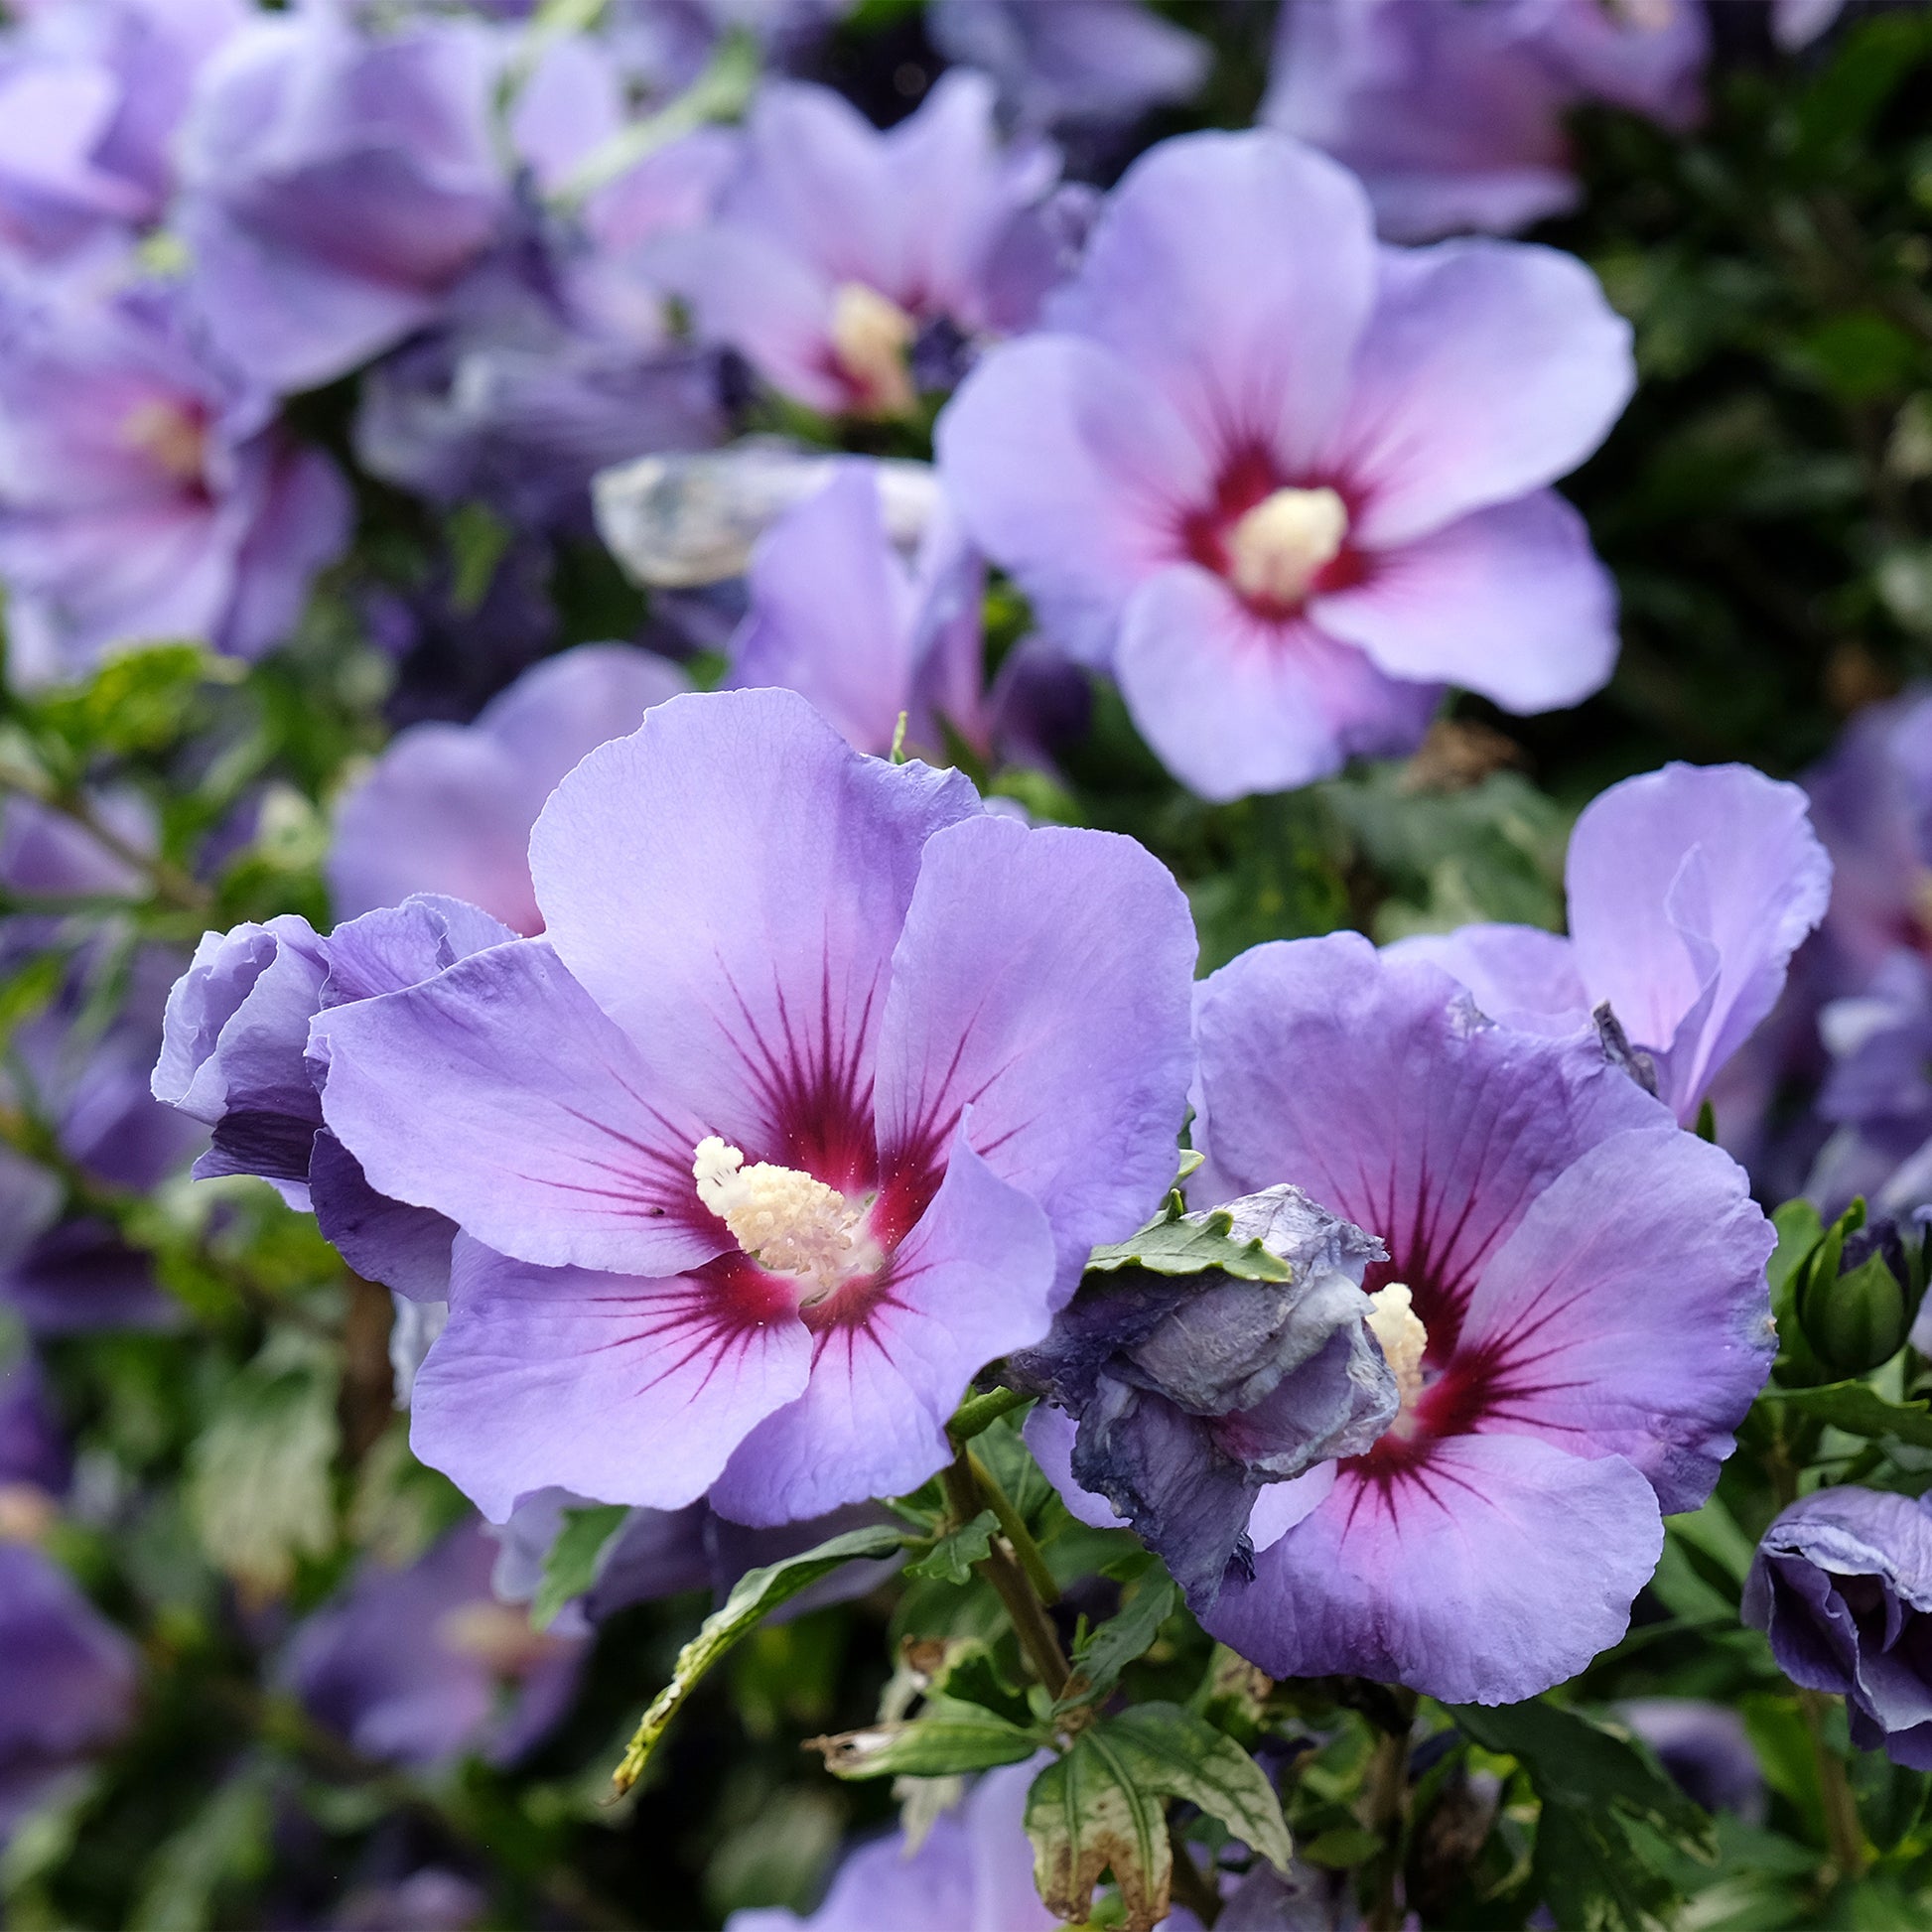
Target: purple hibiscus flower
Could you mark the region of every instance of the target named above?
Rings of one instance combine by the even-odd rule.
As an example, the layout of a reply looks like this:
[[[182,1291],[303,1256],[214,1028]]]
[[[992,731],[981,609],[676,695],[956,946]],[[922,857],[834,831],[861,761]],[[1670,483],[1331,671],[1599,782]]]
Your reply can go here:
[[[1045,7],[1027,0],[933,0],[925,16],[931,42],[950,61],[985,69],[999,85],[1002,104],[1020,125],[1041,127],[1062,123],[1111,124],[1132,121],[1153,107],[1192,99],[1204,81],[1213,57],[1207,44],[1133,0],[1061,0]]]
[[[243,0],[63,0],[63,4],[18,8],[25,25],[0,37],[0,244],[40,263],[66,257],[101,236],[116,241],[159,217],[173,186],[172,144],[198,71],[216,47],[248,17]]]
[[[1673,1781],[1707,1812],[1730,1811],[1749,1824],[1762,1825],[1768,1809],[1768,1796],[1758,1759],[1742,1717],[1732,1708],[1699,1699],[1667,1696],[1626,1700],[1612,1707],[1612,1714],[1652,1749]]]
[[[1197,994],[1197,1143],[1207,1154],[1206,1196],[1255,1189],[1289,1177],[1385,1240],[1390,1258],[1370,1269],[1378,1335],[1403,1397],[1397,1421],[1370,1450],[1262,1491],[1250,1527],[1258,1551],[1252,1583],[1231,1572],[1206,1627],[1276,1677],[1355,1672],[1451,1701],[1514,1702],[1566,1679],[1618,1636],[1662,1547],[1661,1514],[1696,1507],[1707,1495],[1775,1351],[1764,1269],[1774,1236],[1732,1161],[1687,1132],[1589,1038],[1545,1039],[1488,1023],[1438,968],[1381,956],[1356,934],[1259,946],[1209,978]]]
[[[491,97],[500,62],[497,42],[480,22],[432,17],[380,35],[357,30],[339,8],[325,4],[255,20],[211,61],[182,134],[183,192],[175,220],[195,259],[197,291],[220,349],[252,378],[277,392],[304,389],[332,380],[439,317],[449,292],[495,241],[510,205],[506,174],[491,132]]]
[[[971,535],[1031,596],[1045,628],[1079,658],[1112,670],[1140,729],[1175,775],[1215,799],[1297,785],[1335,769],[1349,754],[1405,751],[1417,743],[1446,681],[1526,713],[1571,704],[1602,685],[1616,654],[1612,592],[1577,513],[1547,485],[1594,450],[1631,390],[1629,332],[1579,262],[1550,250],[1476,239],[1409,253],[1377,247],[1360,188],[1330,161],[1283,136],[1265,132],[1182,136],[1147,153],[1109,198],[1077,277],[1049,301],[1043,331],[988,354],[937,423],[939,466]]]
[[[1582,812],[1572,835],[1566,869],[1570,937],[1520,925],[1480,924],[1397,942],[1393,954],[1430,960],[1455,976],[1489,1018],[1527,1031],[1558,1035],[1587,1025],[1596,1006],[1605,1001],[1630,1041],[1645,1057],[1658,1096],[1689,1124],[1718,1073],[1777,1005],[1793,951],[1823,917],[1832,893],[1833,863],[1810,826],[1804,792],[1740,764],[1705,767],[1673,764],[1608,788]]]
[[[1262,120],[1327,151],[1360,177],[1373,203],[1380,231],[1394,241],[1423,241],[1467,228],[1509,233],[1575,207],[1582,192],[1574,174],[1564,116],[1584,100],[1604,100],[1681,129],[1696,119],[1701,107],[1699,79],[1709,52],[1710,28],[1698,0],[1619,8],[1582,0],[1286,0],[1280,15],[1273,72]]]
[[[1853,1742],[1862,1749],[1882,1747],[1892,1760],[1917,1770],[1932,1770],[1932,1674],[1927,1667],[1928,1613],[1932,1613],[1932,1505],[1895,1494],[1847,1485],[1819,1490],[1785,1508],[1765,1533],[1748,1575],[1740,1612],[1745,1622],[1767,1633],[1778,1667],[1800,1686],[1844,1696]]]
[[[1060,1922],[1041,1904],[1035,1885],[1033,1851],[1024,1827],[1025,1802],[1033,1780],[1047,1759],[997,1768],[978,1777],[959,1806],[941,1813],[915,1848],[902,1830],[856,1849],[843,1860],[822,1904],[807,1917],[779,1907],[739,1910],[727,1922],[727,1932],[868,1932],[887,1925],[898,1932],[1048,1932]],[[1177,1932],[1188,1916],[1177,1912],[1166,1922]]]
[[[311,1023],[317,1013],[414,984],[466,956],[513,938],[509,929],[474,905],[423,895],[345,923],[324,938],[294,913],[204,936],[191,965],[169,994],[160,1052],[151,1072],[154,1098],[212,1129],[212,1146],[195,1165],[196,1176],[248,1173],[270,1180],[294,1207],[313,1207],[322,1231],[356,1270],[412,1300],[437,1302],[447,1295],[453,1228],[448,1220],[372,1190],[357,1163],[325,1128],[318,1090],[326,1069],[307,1055]]]
[[[138,1685],[138,1659],[130,1642],[95,1610],[65,1572],[38,1549],[0,1537],[0,1845],[64,1772],[111,1747],[131,1727]]]
[[[110,301],[60,304],[16,291],[0,304],[0,574],[9,592],[10,660],[16,677],[40,682],[79,673],[115,644],[203,636],[222,652],[254,657],[283,639],[296,623],[315,573],[342,553],[348,535],[348,491],[329,460],[294,443],[273,421],[272,402],[211,357],[180,289],[139,288]]]
[[[941,499],[909,566],[892,542],[880,484],[872,464],[840,463],[830,483],[767,528],[749,560],[749,611],[731,643],[731,683],[739,687],[779,686],[799,691],[860,751],[883,755],[891,750],[901,713],[906,717],[906,743],[929,754],[946,752],[948,730],[983,755],[990,744],[983,694],[982,616],[984,568]]]
[[[1910,1208],[1932,1197],[1932,965],[1918,953],[1901,947],[1886,957],[1863,992],[1827,1002],[1819,1016],[1819,1033],[1831,1060],[1817,1097],[1816,1113],[1834,1128],[1808,1178],[1805,1191],[1834,1214],[1862,1194],[1886,1211]]]
[[[1129,840],[989,815],[964,775],[860,758],[795,693],[751,691],[680,697],[651,711],[636,734],[591,753],[553,793],[532,834],[531,869],[546,935],[466,959],[427,984],[321,1016],[311,1045],[328,1062],[323,1115],[379,1191],[457,1222],[449,1322],[416,1380],[412,1442],[497,1520],[536,1488],[671,1509],[704,1495],[735,1521],[769,1525],[914,1485],[946,1459],[943,1422],[981,1363],[1038,1337],[1077,1282],[1092,1242],[1130,1233],[1170,1179],[1189,1058],[1184,1008],[1195,943],[1183,899],[1167,872]]]
[[[949,340],[969,342],[1027,327],[1059,268],[1058,240],[1039,207],[1059,171],[1055,152],[1032,141],[1003,152],[994,133],[992,83],[962,69],[944,76],[913,115],[882,134],[841,97],[822,87],[783,81],[766,83],[748,118],[742,165],[721,194],[716,220],[704,229],[665,237],[645,256],[655,275],[692,305],[701,334],[739,349],[772,385],[820,411],[898,415],[912,409],[920,386],[947,386],[952,370],[930,385],[919,384],[916,369]]]
[[[283,1666],[284,1680],[310,1713],[369,1759],[429,1768],[477,1750],[494,1763],[509,1764],[528,1752],[555,1725],[574,1697],[586,1647],[582,1638],[532,1630],[525,1609],[497,1601],[489,1584],[498,1549],[473,1519],[449,1532],[420,1559],[400,1570],[367,1558],[342,1593],[296,1630]],[[510,1708],[498,1711],[499,1692],[508,1685],[517,1692]]]
[[[467,900],[520,934],[543,929],[529,876],[528,837],[544,801],[560,779],[594,747],[634,730],[648,708],[688,688],[686,676],[668,661],[628,645],[593,643],[535,665],[467,726],[428,722],[402,731],[338,806],[336,835],[326,870],[337,911],[347,918],[426,893]]]

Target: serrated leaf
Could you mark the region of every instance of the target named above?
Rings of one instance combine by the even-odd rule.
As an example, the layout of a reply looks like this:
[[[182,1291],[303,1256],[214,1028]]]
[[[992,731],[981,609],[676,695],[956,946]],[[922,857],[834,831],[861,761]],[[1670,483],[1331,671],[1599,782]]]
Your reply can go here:
[[[806,1740],[805,1748],[819,1750],[830,1773],[848,1781],[899,1775],[920,1777],[964,1774],[1026,1760],[1048,1742],[1040,1728],[1012,1724],[974,1705],[936,1697],[916,1721],[877,1725],[848,1732]]]
[[[1029,1791],[1024,1824],[1034,1848],[1035,1886],[1046,1908],[1064,1921],[1083,1924],[1090,1916],[1094,1888],[1111,1869],[1125,1910],[1125,1932],[1150,1932],[1168,1913],[1173,1862],[1162,1800],[1136,1783],[1130,1764],[1099,1727],[1082,1733],[1065,1754],[1039,1772]]]
[[[940,1537],[928,1553],[905,1568],[907,1575],[963,1586],[971,1579],[972,1565],[987,1558],[999,1522],[991,1510],[984,1510],[969,1522]]]
[[[604,1556],[630,1516],[628,1508],[620,1504],[564,1508],[561,1528],[544,1560],[541,1582],[531,1605],[530,1619],[535,1629],[547,1629],[568,1602],[586,1593],[594,1585]]]
[[[724,1605],[705,1620],[698,1633],[678,1654],[671,1681],[650,1704],[613,1777],[620,1792],[628,1790],[645,1767],[655,1745],[696,1685],[766,1613],[849,1562],[882,1559],[905,1547],[906,1532],[883,1524],[847,1532],[798,1555],[747,1573],[734,1587]]]
[[[1088,1272],[1109,1272],[1134,1265],[1157,1274],[1183,1275],[1217,1270],[1238,1279],[1284,1283],[1292,1277],[1291,1267],[1256,1239],[1241,1241],[1234,1238],[1232,1215],[1218,1208],[1199,1213],[1171,1214],[1158,1218],[1126,1241],[1093,1248],[1087,1263]]]
[[[1163,1624],[1178,1603],[1178,1589],[1165,1573],[1145,1574],[1121,1611],[1097,1627],[1077,1649],[1071,1663],[1076,1683],[1055,1705],[1056,1712],[1100,1700],[1112,1690],[1124,1668],[1147,1652]]]
[[[1894,1403],[1881,1396],[1865,1382],[1853,1380],[1802,1389],[1768,1389],[1758,1400],[1841,1429],[1849,1434],[1873,1441],[1890,1438],[1919,1448],[1932,1448],[1932,1409],[1924,1402]]]
[[[1151,1703],[1133,1708],[1095,1727],[1129,1763],[1142,1788],[1190,1802],[1286,1874],[1293,1848],[1278,1794],[1264,1771],[1247,1752],[1196,1715],[1174,1704]]]

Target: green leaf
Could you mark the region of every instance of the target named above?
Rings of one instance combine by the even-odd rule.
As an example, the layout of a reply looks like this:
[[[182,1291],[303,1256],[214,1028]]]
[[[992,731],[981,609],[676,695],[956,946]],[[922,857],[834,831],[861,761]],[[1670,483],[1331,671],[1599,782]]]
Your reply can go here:
[[[336,1514],[333,1465],[340,1439],[337,1412],[338,1368],[314,1343],[286,1331],[275,1336],[222,1392],[210,1421],[191,1449],[187,1493],[190,1515],[210,1560],[246,1590],[263,1597],[287,1590],[298,1558],[325,1556],[336,1544]]]
[[[883,1525],[847,1532],[798,1555],[748,1573],[734,1587],[725,1604],[710,1616],[678,1655],[671,1681],[649,1706],[613,1777],[620,1792],[628,1790],[645,1767],[655,1745],[695,1686],[768,1612],[851,1561],[883,1559],[903,1549],[907,1534],[902,1529]]]
[[[935,1697],[916,1721],[884,1724],[806,1741],[805,1748],[819,1750],[830,1773],[848,1781],[888,1776],[938,1776],[963,1774],[1026,1760],[1049,1741],[1041,1728],[1010,1724],[975,1705]]]
[[[211,1924],[236,1922],[214,1911],[217,1893],[226,1885],[251,1881],[267,1871],[271,1854],[272,1814],[267,1766],[252,1759],[214,1793],[154,1855],[145,1870],[145,1882],[126,1922],[130,1932],[196,1932]]]
[[[39,699],[32,709],[38,722],[82,753],[134,754],[164,750],[184,736],[203,688],[211,683],[233,683],[242,675],[242,667],[197,642],[171,641],[133,648],[108,657],[85,683]]]
[[[1771,1218],[1777,1234],[1777,1246],[1767,1266],[1767,1279],[1774,1301],[1790,1287],[1802,1266],[1825,1239],[1825,1226],[1815,1205],[1809,1200],[1801,1197],[1787,1202],[1777,1208]]]
[[[1846,1381],[1815,1388],[1766,1390],[1759,1401],[1838,1428],[1854,1436],[1875,1441],[1893,1439],[1919,1448],[1932,1448],[1932,1410],[1925,1402],[1895,1403],[1887,1400],[1863,1381]]]
[[[1095,1727],[1131,1765],[1134,1776],[1144,1789],[1190,1802],[1286,1873],[1293,1850],[1279,1798],[1267,1775],[1246,1751],[1191,1712],[1171,1703],[1150,1703],[1133,1708]]]
[[[1541,1799],[1590,1809],[1613,1807],[1650,1825],[1669,1838],[1708,1853],[1714,1846],[1711,1819],[1635,1744],[1575,1712],[1535,1700],[1510,1706],[1447,1706],[1459,1728],[1481,1747],[1522,1761]]]
[[[1125,1912],[1125,1932],[1150,1932],[1168,1913],[1173,1862],[1162,1800],[1138,1784],[1129,1761],[1100,1727],[1082,1733],[1065,1754],[1039,1772],[1029,1792],[1024,1824],[1034,1848],[1035,1887],[1046,1908],[1063,1921],[1085,1924],[1091,1913],[1093,1889],[1111,1868]]]
[[[1182,1275],[1217,1270],[1239,1279],[1282,1283],[1292,1277],[1292,1268],[1256,1239],[1243,1242],[1232,1237],[1232,1216],[1223,1209],[1184,1214],[1172,1207],[1125,1242],[1095,1247],[1086,1265],[1090,1272],[1110,1272],[1133,1265],[1158,1274]]]
[[[987,1558],[999,1522],[989,1508],[982,1511],[970,1521],[940,1537],[928,1554],[905,1567],[907,1575],[963,1586],[971,1579],[972,1565]]]
[[[1114,1688],[1123,1669],[1148,1651],[1165,1621],[1178,1603],[1178,1589],[1165,1571],[1146,1574],[1118,1614],[1098,1626],[1076,1650],[1071,1662],[1075,1681],[1054,1707],[1056,1712],[1098,1701]]]
[[[931,1691],[955,1702],[963,1701],[990,1711],[1009,1722],[1026,1726],[1033,1721],[1026,1697],[1003,1678],[987,1645],[968,1639],[948,1646],[950,1653],[941,1671],[932,1680]]]
[[[1534,1864],[1534,1881],[1558,1924],[1578,1932],[1650,1932],[1678,1897],[1677,1888],[1630,1838],[1631,1825],[1648,1827],[1702,1860],[1716,1855],[1713,1821],[1670,1780],[1638,1746],[1571,1711],[1536,1701],[1504,1707],[1449,1706],[1456,1725],[1479,1746],[1520,1760],[1541,1802]]]
[[[562,1528],[544,1560],[542,1580],[531,1605],[530,1618],[534,1627],[546,1630],[569,1601],[586,1593],[595,1583],[602,1559],[630,1516],[628,1508],[620,1504],[564,1508]]]

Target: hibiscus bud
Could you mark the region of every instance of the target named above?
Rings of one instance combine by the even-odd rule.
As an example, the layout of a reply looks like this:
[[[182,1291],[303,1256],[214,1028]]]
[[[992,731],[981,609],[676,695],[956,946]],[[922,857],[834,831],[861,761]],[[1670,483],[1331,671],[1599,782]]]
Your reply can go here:
[[[1797,1312],[1806,1340],[1823,1366],[1839,1377],[1861,1375],[1889,1359],[1904,1343],[1922,1285],[1914,1256],[1909,1256],[1897,1224],[1888,1217],[1866,1227],[1863,1200],[1859,1200],[1833,1225],[1808,1261],[1798,1288]]]

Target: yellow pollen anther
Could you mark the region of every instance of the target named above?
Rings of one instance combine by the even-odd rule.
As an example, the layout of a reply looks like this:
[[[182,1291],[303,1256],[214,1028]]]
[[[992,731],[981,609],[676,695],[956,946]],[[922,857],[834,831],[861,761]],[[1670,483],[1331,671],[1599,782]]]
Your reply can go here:
[[[830,328],[831,346],[842,370],[860,392],[866,410],[882,415],[911,414],[917,403],[907,359],[918,331],[913,318],[887,297],[865,284],[845,281],[835,290]]]
[[[1372,1312],[1367,1319],[1396,1382],[1403,1411],[1408,1412],[1423,1389],[1422,1365],[1428,1344],[1427,1329],[1414,1311],[1411,1290],[1402,1283],[1391,1283],[1371,1295]]]
[[[724,1221],[743,1251],[771,1272],[810,1278],[822,1296],[853,1272],[877,1259],[861,1252],[855,1230],[863,1210],[849,1205],[840,1191],[806,1173],[764,1163],[745,1167],[743,1152],[715,1136],[707,1136],[696,1148],[693,1169],[700,1203]]]
[[[206,431],[190,411],[172,402],[156,399],[139,404],[129,411],[119,427],[122,441],[152,459],[161,470],[181,483],[194,483],[203,480],[206,456]]]
[[[1236,521],[1227,539],[1232,583],[1244,598],[1289,608],[1303,602],[1320,571],[1339,554],[1349,525],[1345,505],[1336,491],[1325,486],[1311,489],[1279,487]]]

